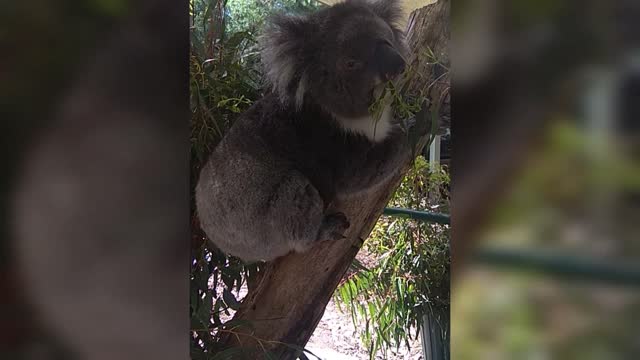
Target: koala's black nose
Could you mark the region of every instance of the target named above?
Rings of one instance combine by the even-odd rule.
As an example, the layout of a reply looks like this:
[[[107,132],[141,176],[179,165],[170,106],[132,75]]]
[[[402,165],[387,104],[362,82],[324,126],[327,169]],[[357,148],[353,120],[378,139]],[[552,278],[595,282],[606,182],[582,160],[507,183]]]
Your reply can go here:
[[[378,69],[381,76],[385,81],[391,79],[400,74],[405,70],[405,61],[401,55],[388,43],[382,43],[377,46],[375,53],[375,61],[378,65]]]

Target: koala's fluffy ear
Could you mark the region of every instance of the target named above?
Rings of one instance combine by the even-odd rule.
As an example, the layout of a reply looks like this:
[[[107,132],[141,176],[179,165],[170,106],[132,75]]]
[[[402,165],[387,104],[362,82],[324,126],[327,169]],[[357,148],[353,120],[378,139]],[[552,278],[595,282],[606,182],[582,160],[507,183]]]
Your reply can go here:
[[[307,70],[304,66],[309,63],[308,59],[313,58],[313,50],[308,44],[313,43],[312,38],[316,36],[315,26],[309,18],[305,17],[281,15],[273,15],[267,22],[259,41],[261,49],[261,58],[267,79],[284,103],[294,101],[297,107],[301,108],[306,86]]]
[[[386,21],[386,22],[394,27],[398,26],[399,23],[403,16],[403,10],[399,0],[377,0],[369,3],[370,6],[374,13]]]
[[[403,31],[400,27],[400,23],[404,15],[404,13],[400,1],[396,0],[377,0],[368,3],[375,14],[387,22],[391,27],[395,36],[397,48],[403,57],[408,56],[410,51],[405,40],[405,35]]]

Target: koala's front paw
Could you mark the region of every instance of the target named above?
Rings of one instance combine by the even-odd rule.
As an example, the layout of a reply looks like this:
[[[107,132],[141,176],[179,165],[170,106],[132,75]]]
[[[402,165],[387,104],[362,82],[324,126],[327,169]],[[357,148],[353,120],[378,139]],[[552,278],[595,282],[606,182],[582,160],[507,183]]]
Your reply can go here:
[[[404,120],[404,128],[408,131],[409,131],[415,127],[417,123],[416,117],[415,116],[411,116],[413,117]]]
[[[329,214],[324,218],[318,234],[317,241],[339,240],[345,238],[344,233],[350,226],[350,224],[345,214],[339,212],[337,213]]]

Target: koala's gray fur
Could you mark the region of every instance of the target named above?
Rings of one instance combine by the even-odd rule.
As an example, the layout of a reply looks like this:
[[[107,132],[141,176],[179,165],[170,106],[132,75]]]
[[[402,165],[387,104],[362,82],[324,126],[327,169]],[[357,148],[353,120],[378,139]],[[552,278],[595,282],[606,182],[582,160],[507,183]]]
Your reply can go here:
[[[261,38],[263,64],[274,91],[257,102],[239,118],[211,155],[201,172],[196,189],[196,205],[202,227],[211,241],[223,251],[247,261],[270,260],[293,251],[304,252],[317,241],[341,239],[350,223],[343,213],[328,213],[328,205],[338,196],[343,196],[368,189],[392,175],[394,160],[408,152],[406,137],[392,121],[390,105],[386,107],[380,120],[374,121],[369,113],[369,107],[384,85],[384,81],[393,78],[404,70],[407,49],[402,33],[395,25],[401,13],[398,1],[380,0],[373,2],[348,0],[305,17],[275,16]]]

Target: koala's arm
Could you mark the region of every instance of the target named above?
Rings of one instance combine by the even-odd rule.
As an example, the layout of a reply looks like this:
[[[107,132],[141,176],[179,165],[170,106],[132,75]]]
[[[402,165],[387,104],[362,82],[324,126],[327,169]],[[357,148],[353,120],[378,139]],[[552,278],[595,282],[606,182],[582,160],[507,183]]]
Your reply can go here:
[[[409,156],[411,152],[407,134],[400,129],[396,129],[389,137],[382,142],[359,148],[345,155],[336,174],[336,189],[338,194],[350,194],[360,192],[376,186],[393,176],[398,169],[398,165]]]

